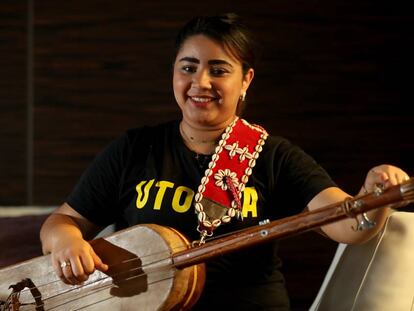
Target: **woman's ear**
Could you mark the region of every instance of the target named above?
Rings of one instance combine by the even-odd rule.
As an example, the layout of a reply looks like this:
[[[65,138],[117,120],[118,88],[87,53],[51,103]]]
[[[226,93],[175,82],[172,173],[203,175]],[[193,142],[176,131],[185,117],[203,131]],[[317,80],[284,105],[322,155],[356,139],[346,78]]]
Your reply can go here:
[[[242,85],[242,90],[241,95],[245,93],[249,87],[250,84],[254,77],[254,70],[253,68],[249,68],[246,74],[244,75]]]

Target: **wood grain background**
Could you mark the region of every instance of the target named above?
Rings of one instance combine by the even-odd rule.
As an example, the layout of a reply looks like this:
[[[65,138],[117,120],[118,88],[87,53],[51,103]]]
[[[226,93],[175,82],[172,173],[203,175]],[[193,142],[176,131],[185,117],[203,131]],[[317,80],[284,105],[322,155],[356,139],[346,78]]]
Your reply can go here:
[[[172,95],[171,76],[173,42],[177,29],[193,15],[232,11],[241,14],[256,34],[263,47],[261,60],[256,69],[255,81],[248,95],[247,119],[265,126],[271,134],[285,136],[302,147],[324,166],[340,186],[352,193],[357,192],[369,167],[382,163],[399,165],[414,176],[413,114],[410,107],[413,102],[413,40],[414,20],[404,1],[344,0],[301,1],[297,0],[263,1],[135,1],[71,0],[57,3],[49,0],[1,0],[0,9],[0,205],[59,205],[71,190],[79,176],[98,151],[127,128],[160,122],[180,116]],[[293,292],[294,306],[298,311],[313,298],[321,277],[319,264],[327,265],[335,245],[320,238],[304,236],[286,244],[288,277],[294,275],[289,285]],[[305,273],[311,278],[310,284],[301,282]],[[309,256],[308,245],[320,250]],[[296,268],[306,263],[302,270]]]

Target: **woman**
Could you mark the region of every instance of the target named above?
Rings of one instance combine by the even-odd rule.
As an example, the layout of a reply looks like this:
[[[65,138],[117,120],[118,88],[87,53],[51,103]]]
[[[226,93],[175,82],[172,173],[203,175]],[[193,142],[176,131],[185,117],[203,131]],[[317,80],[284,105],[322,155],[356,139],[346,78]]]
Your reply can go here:
[[[185,25],[177,37],[173,79],[174,94],[182,113],[182,119],[157,126],[130,130],[99,155],[84,174],[67,201],[48,218],[40,231],[44,253],[51,253],[54,268],[64,283],[80,284],[96,269],[105,271],[109,268],[95,253],[87,241],[101,228],[113,222],[121,222],[128,226],[143,223],[155,223],[176,228],[192,240],[225,233],[255,224],[264,219],[275,219],[299,213],[305,208],[312,210],[343,200],[350,196],[336,186],[324,170],[310,157],[297,147],[280,137],[268,137],[266,131],[237,119],[254,76],[254,50],[250,35],[236,15],[229,15],[195,18]],[[205,289],[195,309],[263,310],[289,310],[289,301],[279,269],[280,263],[276,253],[277,243],[270,243],[251,250],[236,253],[208,263]],[[346,220],[321,227],[324,234],[336,241],[346,243],[359,243],[372,237],[382,228],[388,211],[384,209],[368,213],[368,217],[377,224],[372,230],[353,231],[355,220]],[[400,183],[409,177],[400,169],[390,165],[380,165],[369,171],[360,192],[372,191],[376,183],[386,187]],[[253,150],[238,145],[255,133],[259,137]],[[230,165],[228,170],[224,169],[214,174],[215,182],[207,182],[215,165]],[[230,173],[248,162],[244,179]],[[229,206],[219,200],[222,193],[232,195]],[[236,124],[249,135],[235,134]],[[228,151],[231,164],[223,162],[223,154]],[[205,199],[211,202],[213,207],[207,207]],[[220,190],[210,191],[215,184]],[[194,217],[194,208],[198,216]]]

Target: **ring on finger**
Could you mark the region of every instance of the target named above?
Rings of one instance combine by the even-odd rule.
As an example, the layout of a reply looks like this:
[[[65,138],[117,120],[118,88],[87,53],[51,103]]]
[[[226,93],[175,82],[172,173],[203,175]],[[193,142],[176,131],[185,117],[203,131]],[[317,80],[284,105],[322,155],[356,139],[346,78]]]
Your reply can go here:
[[[70,267],[71,265],[70,261],[65,261],[61,263],[60,266],[62,269],[66,267]]]

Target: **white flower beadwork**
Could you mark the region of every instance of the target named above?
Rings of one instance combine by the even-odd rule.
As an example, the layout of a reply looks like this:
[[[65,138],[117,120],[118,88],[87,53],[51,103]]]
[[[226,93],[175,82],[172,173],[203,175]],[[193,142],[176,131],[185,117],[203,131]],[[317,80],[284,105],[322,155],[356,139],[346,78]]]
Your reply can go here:
[[[248,147],[246,146],[242,148],[239,147],[238,142],[236,142],[231,145],[225,145],[224,148],[229,151],[229,155],[231,159],[237,154],[239,154],[239,161],[242,162],[247,158],[247,159],[251,159],[254,157],[253,156],[249,151]]]
[[[231,180],[235,187],[238,187],[239,183],[236,173],[229,170],[230,169],[221,170],[221,169],[217,171],[217,172],[214,176],[214,177],[216,180],[215,185],[219,187],[221,187],[222,190],[226,191],[227,189],[227,185],[224,179],[224,177],[228,177],[232,179]]]
[[[238,143],[239,142],[236,142],[231,145],[225,145],[225,147],[223,147],[229,151],[229,154],[230,158],[233,158],[236,154],[239,148]]]

